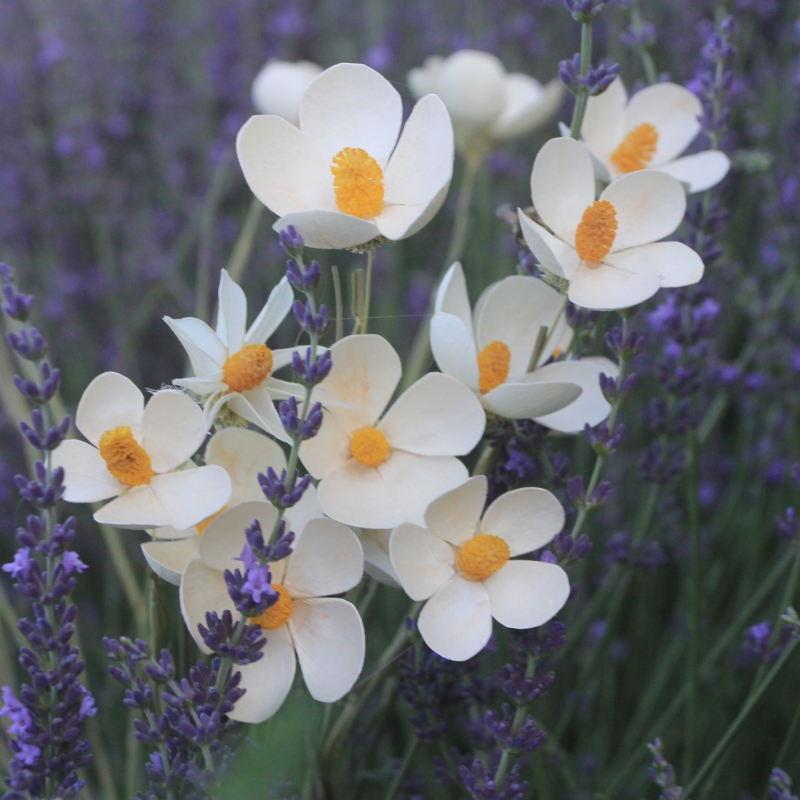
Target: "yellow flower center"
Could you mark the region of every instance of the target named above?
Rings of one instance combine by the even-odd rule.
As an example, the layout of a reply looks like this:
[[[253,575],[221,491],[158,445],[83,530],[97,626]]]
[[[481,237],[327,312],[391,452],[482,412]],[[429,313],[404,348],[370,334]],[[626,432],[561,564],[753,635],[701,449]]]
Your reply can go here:
[[[586,209],[576,231],[575,240],[575,247],[579,257],[595,269],[609,253],[615,239],[618,225],[615,208],[609,201],[596,201]]]
[[[351,455],[360,463],[369,467],[376,467],[383,463],[389,453],[389,443],[382,432],[373,427],[365,427],[354,432],[351,439],[350,446]]]
[[[477,355],[479,374],[479,388],[482,393],[487,393],[505,382],[508,377],[511,353],[508,347],[505,343],[495,340],[488,344]]]
[[[278,601],[261,614],[251,618],[250,622],[259,626],[264,630],[274,630],[283,626],[287,622],[291,615],[293,610],[293,601],[285,587],[279,584],[272,584],[273,589],[279,593],[279,597]]]
[[[649,165],[655,154],[658,142],[658,133],[655,127],[648,123],[642,123],[630,131],[622,142],[610,157],[610,160],[619,171],[625,174],[643,169]]]
[[[99,451],[105,462],[110,473],[119,481],[128,486],[139,486],[148,484],[154,475],[149,455],[144,449],[134,438],[130,428],[126,426],[120,426],[104,433],[99,442]]]
[[[384,203],[384,178],[382,170],[377,161],[361,148],[344,148],[334,157],[331,171],[334,177],[334,187],[337,205],[342,212],[364,219],[375,216],[382,210]]]
[[[488,534],[479,534],[466,542],[459,550],[457,559],[459,570],[466,579],[473,581],[483,581],[499,570],[507,563],[510,557],[510,550],[508,545],[502,538]]]
[[[273,365],[273,353],[265,344],[250,344],[243,347],[236,353],[227,359],[223,368],[223,381],[232,392],[243,392],[251,390],[262,383],[271,373]]]
[[[219,511],[211,515],[203,520],[195,526],[198,533],[198,535],[202,535],[207,527],[212,522],[218,517],[226,510],[227,510],[227,506],[223,506]]]

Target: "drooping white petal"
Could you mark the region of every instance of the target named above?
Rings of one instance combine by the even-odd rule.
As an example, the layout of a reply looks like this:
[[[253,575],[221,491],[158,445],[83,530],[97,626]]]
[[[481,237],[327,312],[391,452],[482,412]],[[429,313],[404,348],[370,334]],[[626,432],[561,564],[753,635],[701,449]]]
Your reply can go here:
[[[639,274],[629,268],[625,269],[604,264],[595,270],[585,266],[581,267],[569,286],[569,299],[575,304],[585,308],[600,310],[622,309],[636,305],[648,299],[656,293],[660,287],[659,279],[653,275]]]
[[[512,557],[533,551],[547,544],[564,527],[565,515],[562,505],[552,493],[544,489],[526,487],[505,493],[495,500],[486,511],[480,526],[481,533],[497,536],[505,540],[509,546]]]
[[[519,383],[504,383],[482,396],[481,401],[485,408],[491,412],[509,419],[531,419],[563,409],[580,397],[581,387],[570,381],[559,381],[542,379],[538,370]]]
[[[500,117],[492,124],[491,131],[493,138],[504,140],[524,135],[546,124],[554,116],[561,104],[564,94],[563,84],[557,79],[552,80],[543,88],[540,83],[530,76],[518,73],[513,73],[505,76],[506,102]]]
[[[301,461],[311,475],[317,479],[321,479],[333,471],[343,467],[352,461],[350,449],[350,436],[338,422],[335,417],[323,409],[323,422],[317,435],[301,444],[299,453]]]
[[[198,557],[198,540],[196,535],[188,538],[172,541],[154,541],[146,542],[141,545],[144,556],[150,567],[155,573],[168,582],[180,586],[181,576],[189,562]]]
[[[258,386],[253,389],[240,394],[233,394],[228,401],[230,407],[233,411],[244,419],[256,425],[266,431],[279,440],[286,442],[290,441],[288,436],[284,429],[270,394],[263,386]]]
[[[499,117],[506,103],[506,74],[504,66],[497,57],[487,52],[465,49],[455,53],[445,60],[438,72],[435,91],[442,99],[455,123],[471,129],[488,127]]]
[[[195,376],[205,378],[218,375],[222,370],[228,355],[226,348],[214,331],[204,321],[194,318],[173,319],[165,315],[164,321],[175,334],[187,352]]]
[[[574,247],[558,239],[528,217],[519,208],[518,215],[522,232],[526,242],[540,264],[548,271],[560,277],[571,280],[577,272],[580,264],[580,260]]]
[[[430,503],[424,514],[425,524],[430,533],[451,544],[461,546],[475,535],[486,500],[488,488],[488,482],[485,476],[479,475],[468,479],[459,486],[444,493]]]
[[[139,530],[155,528],[171,524],[172,520],[157,498],[150,484],[126,489],[123,493],[94,513],[93,517],[98,523],[111,525],[117,527]]]
[[[582,126],[582,137],[591,150],[604,162],[608,162],[610,156],[616,149],[624,137],[624,113],[627,102],[627,93],[622,79],[617,77],[605,91],[599,95],[589,98]]]
[[[656,168],[674,177],[686,187],[689,194],[706,190],[715,186],[728,174],[730,167],[730,158],[720,151],[709,150],[680,158],[660,165]]]
[[[285,275],[272,290],[266,303],[251,326],[247,331],[244,341],[245,345],[265,343],[274,332],[292,308],[294,297],[293,291]],[[273,351],[273,372],[283,366],[276,357],[278,351]],[[291,350],[287,350],[290,359],[284,363],[291,363]]]
[[[260,524],[266,541],[270,536],[277,517],[277,510],[269,503],[264,500],[243,502],[226,510],[208,524],[199,540],[199,555],[205,565],[221,572],[227,569],[245,571],[239,558],[246,541],[245,531],[256,519]]]
[[[365,573],[370,577],[385,585],[401,589],[399,579],[392,565],[389,554],[389,538],[392,530],[358,529],[357,534],[361,542],[364,553],[365,565]]]
[[[460,262],[454,262],[449,268],[442,279],[437,290],[434,308],[435,313],[442,312],[456,316],[464,325],[472,336],[472,312],[469,300],[465,276]]]
[[[252,83],[251,96],[253,104],[259,113],[277,115],[296,125],[298,121],[299,105],[307,86],[323,70],[317,65],[308,61],[289,62],[271,59],[260,71]]]
[[[244,343],[244,336],[247,313],[247,302],[243,289],[230,278],[226,269],[221,270],[219,285],[216,334],[225,345],[229,354],[233,354],[239,351]]]
[[[376,238],[380,233],[376,224],[372,221],[359,218],[336,210],[316,209],[292,212],[284,215],[274,223],[273,230],[279,232],[293,226],[302,236],[306,245],[311,248],[328,249],[342,249],[358,246]]]
[[[104,460],[96,447],[78,440],[65,440],[52,452],[52,468],[62,467],[65,471],[65,490],[64,499],[69,502],[97,502],[118,495],[126,488],[110,474]]]
[[[411,205],[396,204],[392,205],[387,204],[375,219],[380,234],[393,241],[399,241],[413,235],[427,225],[438,212],[443,204],[449,189],[449,178],[428,202]]]
[[[208,567],[197,557],[186,565],[181,578],[179,595],[181,610],[184,621],[198,647],[206,654],[211,652],[204,642],[197,628],[198,624],[206,625],[206,613],[215,611],[221,616],[225,610],[230,610],[236,620],[238,613],[228,593],[223,574],[219,571]]]
[[[451,376],[465,384],[474,392],[478,392],[479,376],[475,343],[470,331],[456,315],[441,312],[433,314],[430,325],[430,340],[432,353],[441,372]]]
[[[145,408],[142,420],[141,435],[141,445],[150,457],[153,470],[157,473],[161,473],[173,470],[186,462],[196,453],[206,436],[206,428],[202,411],[199,406],[183,393],[175,390],[162,390],[155,393],[150,399]]]
[[[405,592],[414,601],[426,600],[447,583],[455,573],[456,553],[451,545],[419,526],[406,523],[399,526],[392,532],[389,543],[391,563]]]
[[[504,626],[515,629],[527,629],[540,626],[554,617],[567,601],[570,591],[569,580],[563,569],[556,565],[544,562],[522,561],[511,561],[483,582],[490,599],[492,616]]]
[[[605,260],[613,267],[657,279],[662,287],[677,287],[695,284],[703,277],[704,265],[699,255],[684,243],[669,241],[644,245],[609,255]]]
[[[149,485],[168,518],[166,523],[180,530],[192,527],[221,509],[228,501],[231,491],[231,483],[229,477],[223,468],[216,466],[205,466],[194,469],[189,469],[154,476]]]
[[[141,391],[126,377],[114,372],[105,372],[93,379],[84,391],[77,409],[75,423],[79,431],[94,445],[98,447],[101,436],[106,432],[120,426],[129,426],[136,437],[139,429],[144,408],[144,399]]]

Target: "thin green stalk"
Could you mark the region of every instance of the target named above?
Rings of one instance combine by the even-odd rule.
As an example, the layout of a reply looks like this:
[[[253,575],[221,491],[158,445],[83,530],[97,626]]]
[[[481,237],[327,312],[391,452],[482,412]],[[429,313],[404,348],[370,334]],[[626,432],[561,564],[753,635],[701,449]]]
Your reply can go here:
[[[460,260],[463,254],[469,229],[469,220],[476,179],[483,161],[482,156],[472,156],[465,160],[464,170],[459,188],[455,217],[450,239],[443,266],[443,272],[447,270],[454,262]]]
[[[341,283],[339,271],[337,265],[332,265],[331,270],[334,291],[335,311],[335,341],[339,341],[344,336],[343,315],[343,305]]]
[[[359,333],[366,334],[368,329],[371,295],[372,279],[375,248],[370,248],[367,253],[367,261],[363,300],[361,304],[361,308],[362,312],[361,316]]]
[[[265,207],[258,198],[253,197],[240,233],[237,239],[230,257],[226,266],[227,271],[234,282],[240,283],[251,256],[259,223]]]
[[[140,636],[146,631],[148,623],[148,604],[137,580],[120,537],[119,531],[101,523],[99,527],[124,593],[133,614],[137,631]]]
[[[584,78],[588,72],[591,61],[592,47],[592,21],[582,22],[581,35],[581,68],[580,73]],[[582,90],[577,96],[570,128],[570,137],[574,139],[579,140],[588,99],[588,93]]]
[[[416,735],[412,734],[409,740],[399,769],[388,788],[383,800],[393,800],[397,794],[404,779],[410,767],[419,745],[420,741]]]
[[[774,764],[779,767],[783,764],[786,757],[789,752],[790,746],[798,729],[800,729],[800,702],[798,702],[798,706],[788,729],[784,740]]]
[[[17,621],[19,617],[7,596],[4,586],[0,586],[0,615],[5,623],[9,633],[18,647],[22,647],[27,646],[27,641],[17,627]]]
[[[654,61],[648,48],[640,45],[637,49],[644,70],[646,81],[650,86],[658,82],[658,76]],[[631,6],[631,24],[635,31],[640,34],[643,28],[643,23],[638,3],[634,2]]]
[[[504,750],[496,772],[494,778],[494,782],[495,786],[500,787],[505,776],[511,766],[512,758],[508,750]],[[511,738],[516,737],[526,718],[530,702],[519,704],[515,713],[511,729]],[[536,669],[537,659],[529,653],[526,668],[526,678],[532,678]]]

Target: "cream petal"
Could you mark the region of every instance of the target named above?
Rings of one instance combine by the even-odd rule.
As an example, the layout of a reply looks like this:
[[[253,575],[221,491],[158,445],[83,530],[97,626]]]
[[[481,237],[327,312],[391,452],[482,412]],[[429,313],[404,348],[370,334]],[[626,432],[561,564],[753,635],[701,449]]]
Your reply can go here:
[[[336,210],[332,179],[327,158],[318,152],[308,138],[289,122],[277,116],[253,116],[243,126],[237,136],[236,146],[239,162],[246,181],[254,195],[273,212],[279,216],[318,209]]]
[[[678,287],[694,284],[700,281],[704,272],[704,265],[699,255],[684,243],[669,241],[644,245],[609,255],[606,259],[607,263],[618,269],[657,279],[661,287]]]
[[[166,581],[175,585],[180,585],[182,573],[190,561],[197,558],[198,552],[198,537],[193,537],[171,541],[154,541],[146,542],[141,545],[143,553],[148,564],[155,573]]]
[[[308,522],[295,545],[284,576],[284,583],[292,598],[303,598],[324,597],[344,593],[359,583],[364,572],[364,558],[361,545],[356,535],[348,526],[331,519],[315,519]]]
[[[407,77],[407,81],[410,92],[414,97],[418,99],[430,93],[437,93],[438,76],[445,59],[440,56],[429,56],[425,61],[423,67],[410,70]]]
[[[241,672],[242,676],[240,686],[247,692],[227,715],[232,719],[243,723],[256,724],[272,717],[280,708],[291,690],[295,675],[296,663],[295,652],[287,625],[285,625],[280,628],[264,632],[268,641],[261,658],[251,664],[233,668]]]
[[[672,233],[682,221],[686,210],[686,196],[680,183],[674,178],[656,170],[641,170],[624,176],[613,182],[602,193],[599,199],[610,202],[615,208],[618,226],[611,252],[617,252],[632,247],[657,241]]]
[[[578,271],[580,260],[573,246],[567,244],[554,236],[529,218],[519,208],[518,215],[522,232],[526,242],[540,264],[548,271],[562,278],[572,279]]]
[[[308,347],[293,347],[291,348],[281,348],[272,350],[273,358],[273,364],[272,373],[273,373],[292,363],[294,352],[298,352],[301,356],[305,356]],[[298,390],[301,392],[301,396],[304,396],[304,388],[295,383],[290,386],[297,387],[291,394]],[[317,351],[318,355],[327,349],[318,346]],[[273,379],[279,384],[288,383],[277,379]]]
[[[392,495],[378,471],[351,460],[348,464],[327,474],[318,484],[318,494],[321,507],[328,516],[345,524],[366,528],[392,528],[404,521],[404,511]]]
[[[425,456],[441,456],[464,455],[470,452],[480,440],[485,429],[486,417],[480,402],[472,391],[458,380],[442,373],[429,373],[408,388],[391,407],[377,427],[387,438],[391,447]]]
[[[224,390],[219,393],[210,395],[205,401],[203,409],[204,415],[204,421],[207,429],[210,429],[222,409],[228,402],[234,398],[235,394],[227,391],[228,387],[225,384]]]
[[[488,489],[488,482],[486,476],[481,475],[470,478],[455,488],[440,495],[429,504],[424,515],[424,522],[431,534],[456,546],[461,546],[475,535],[486,500]]]
[[[292,308],[294,297],[293,290],[285,275],[278,284],[272,289],[266,303],[251,326],[247,331],[244,341],[245,345],[265,343],[281,323]],[[279,363],[276,357],[278,351],[273,351],[273,372],[285,364]],[[291,355],[292,349],[280,352],[289,352],[289,359],[286,363],[291,363]]]
[[[430,341],[432,353],[437,364],[442,373],[449,375],[467,385],[473,392],[477,392],[479,387],[479,374],[474,340],[471,333],[460,319],[452,314],[440,312],[433,315],[430,325]]]
[[[181,610],[184,621],[194,640],[203,653],[207,654],[211,652],[204,642],[197,628],[198,624],[206,625],[206,613],[214,611],[221,615],[228,609],[238,619],[239,615],[228,593],[223,574],[219,571],[208,567],[199,559],[194,559],[186,565],[181,577],[179,594]]]
[[[576,230],[587,207],[593,203],[595,191],[594,172],[590,156],[584,146],[571,138],[561,137],[548,140],[536,156],[531,177],[531,191],[534,207],[544,222],[557,237],[568,243],[574,243]]]
[[[434,307],[435,313],[442,312],[454,315],[462,322],[472,337],[472,312],[469,300],[465,276],[460,262],[454,262],[449,268],[442,279],[437,290]]]
[[[627,101],[627,93],[622,79],[617,77],[603,93],[588,100],[581,133],[586,145],[604,162],[608,162],[610,156],[616,149],[624,137],[623,129],[624,125],[623,117]]]
[[[726,177],[730,168],[730,160],[722,151],[709,150],[673,160],[658,166],[657,170],[668,174],[680,181],[687,189],[689,194],[706,190],[715,186]]]
[[[150,457],[153,470],[157,473],[164,473],[175,469],[190,459],[200,447],[206,437],[206,429],[203,412],[197,404],[184,394],[175,390],[162,390],[155,393],[150,399],[145,408],[142,420],[141,444]]]
[[[251,97],[254,107],[262,114],[272,114],[283,118],[293,124],[297,124],[300,103],[307,86],[323,69],[310,61],[289,62],[271,59],[258,73],[252,84]]]
[[[442,657],[455,661],[464,661],[476,655],[488,642],[492,632],[492,618],[488,592],[482,582],[471,582],[455,576],[426,603],[419,616],[418,628],[423,639],[430,648]]]
[[[220,510],[228,501],[231,491],[231,483],[229,477],[223,468],[216,466],[205,466],[197,468],[157,475],[151,481],[149,485],[168,518],[166,523],[179,530],[185,529],[193,526]]]
[[[569,299],[575,304],[585,308],[597,310],[609,310],[626,308],[637,305],[653,296],[661,286],[656,276],[635,273],[629,269],[622,269],[604,264],[594,270],[583,265],[569,286]]]
[[[218,372],[202,378],[195,377],[174,379],[173,384],[187,389],[202,397],[217,392],[227,390],[227,386],[223,382],[223,371]]]
[[[263,500],[243,502],[226,510],[209,523],[199,540],[199,555],[205,565],[219,571],[239,569],[243,571],[242,561],[238,560],[246,541],[245,530],[252,525],[254,519],[260,523],[265,540],[271,535],[277,516],[277,510],[269,503]]]
[[[244,337],[247,313],[247,302],[243,289],[230,278],[226,269],[221,270],[218,294],[218,301],[216,335],[224,343],[229,354],[237,353],[244,344]]]
[[[398,241],[411,236],[427,225],[438,212],[443,204],[449,189],[449,180],[441,186],[432,199],[424,203],[412,205],[386,205],[379,215],[375,219],[380,234],[393,241]]]
[[[489,53],[475,50],[465,49],[455,53],[445,60],[438,72],[435,91],[442,99],[454,121],[469,128],[484,128],[490,126],[502,113],[506,100],[506,75],[504,66],[497,57]]]
[[[385,585],[401,589],[399,579],[392,565],[389,555],[389,538],[392,530],[359,529],[357,533],[363,549],[365,562],[365,573],[371,578]]]
[[[300,128],[313,144],[327,166],[331,164],[335,155],[346,147],[363,149],[384,168],[397,141],[402,122],[402,103],[399,93],[382,75],[362,64],[340,63],[324,71],[309,86],[302,99],[299,114]]]
[[[127,489],[115,499],[104,506],[94,513],[93,517],[96,522],[117,527],[139,530],[155,528],[171,524],[172,520],[157,498],[150,484]]]
[[[540,548],[548,543],[562,530],[565,520],[565,513],[561,504],[553,494],[545,489],[525,487],[505,493],[495,500],[484,513],[480,528],[481,533],[497,536],[505,540],[509,546],[512,557],[527,553]]]
[[[464,482],[468,476],[468,471],[461,461],[456,458],[447,456],[423,456],[396,449],[383,464],[377,468],[386,489],[402,513],[402,517],[389,525],[364,523],[362,527],[393,527],[404,521],[422,525],[426,508],[434,499]]]
[[[262,382],[261,387],[268,392],[273,401],[278,401],[294,397],[301,401],[305,399],[305,387],[298,384],[271,377]]]
[[[568,381],[581,387],[582,393],[577,399],[560,410],[550,414],[534,417],[538,423],[562,433],[577,433],[583,430],[586,423],[593,427],[606,419],[610,411],[610,406],[602,393],[599,383],[599,377],[601,373],[611,377],[618,377],[618,366],[606,358],[586,359],[564,361],[546,365],[536,371],[536,376],[542,380]]]
[[[111,475],[104,460],[96,447],[78,440],[65,440],[52,453],[52,469],[60,467],[65,470],[65,490],[64,499],[69,502],[96,502],[119,495],[126,487]]]
[[[524,135],[547,124],[558,110],[563,100],[564,90],[560,80],[554,79],[543,88],[540,83],[530,76],[518,73],[508,74],[505,81],[506,95],[506,102],[500,117],[492,124],[491,132],[494,138],[504,140]]]
[[[296,533],[297,537],[301,535],[310,521],[323,517],[323,512],[319,502],[317,488],[311,483],[306,489],[300,501],[290,508],[286,510],[285,517],[291,529]]]
[[[262,385],[243,393],[236,393],[230,396],[228,403],[231,409],[242,418],[256,425],[281,441],[287,442],[291,441],[284,429],[272,398],[267,390]]]
[[[561,609],[569,598],[570,588],[568,577],[564,570],[556,565],[544,562],[524,561],[511,561],[483,582],[490,600],[492,616],[504,626],[514,629],[528,629],[542,625],[554,617]]]
[[[178,320],[165,316],[164,321],[171,329],[186,350],[195,376],[204,378],[219,375],[229,355],[223,343],[212,329],[204,322],[198,319],[189,317]]]
[[[391,563],[406,594],[414,601],[426,600],[447,583],[455,574],[455,552],[451,545],[421,527],[405,522],[392,531],[389,544]]]
[[[520,383],[504,383],[481,397],[481,401],[486,409],[495,414],[510,419],[531,419],[560,410],[576,400],[581,395],[581,388],[574,383],[565,381],[560,382],[529,379]]]
[[[302,442],[299,452],[301,461],[310,474],[317,479],[321,479],[336,470],[344,467],[352,461],[350,450],[350,436],[332,415],[327,411],[323,409],[323,422],[317,435],[311,439]]]
[[[159,540],[171,541],[187,539],[198,535],[196,527],[191,527],[187,529],[180,531],[168,525],[156,528],[152,532],[153,538]]]
[[[292,226],[303,236],[306,247],[324,249],[341,249],[355,247],[376,238],[381,233],[374,222],[343,213],[335,210],[316,209],[287,213],[274,223],[273,228],[277,233]]]
[[[307,689],[313,698],[321,702],[331,703],[340,699],[352,688],[361,672],[365,655],[365,636],[363,623],[357,609],[350,603],[340,598],[315,598],[295,601],[293,612],[288,624]]]
[[[141,391],[126,377],[114,372],[105,372],[93,379],[84,391],[77,408],[75,422],[77,429],[93,444],[98,447],[100,439],[105,432],[120,426],[131,427],[135,436],[141,423],[144,407],[144,398]]]

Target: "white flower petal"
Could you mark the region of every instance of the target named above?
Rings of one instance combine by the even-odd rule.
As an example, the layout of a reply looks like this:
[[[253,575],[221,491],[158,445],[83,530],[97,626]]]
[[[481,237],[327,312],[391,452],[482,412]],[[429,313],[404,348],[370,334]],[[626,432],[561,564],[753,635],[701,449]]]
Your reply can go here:
[[[429,373],[406,390],[391,407],[377,427],[387,438],[391,447],[425,456],[441,456],[464,455],[470,452],[480,440],[485,429],[486,417],[480,402],[471,390],[455,378],[439,373]]]
[[[336,210],[316,209],[299,211],[285,214],[273,224],[273,230],[279,232],[293,226],[302,236],[307,247],[323,249],[342,249],[358,246],[376,238],[381,233],[373,221],[362,219]]]
[[[519,208],[518,215],[522,232],[526,242],[540,264],[548,271],[560,277],[571,280],[577,272],[580,264],[580,260],[574,247],[558,239],[528,217]]]
[[[75,439],[62,442],[52,453],[52,469],[62,467],[65,471],[65,490],[64,499],[69,502],[97,502],[120,494],[126,487],[114,478],[108,470],[106,463],[96,447]]]
[[[202,652],[207,654],[211,652],[204,642],[197,628],[198,624],[206,625],[206,613],[214,611],[221,616],[225,610],[230,610],[237,621],[240,615],[229,596],[222,572],[208,567],[199,559],[194,559],[186,565],[181,578],[179,595],[182,615],[191,635]]]
[[[195,376],[205,378],[218,375],[222,370],[228,356],[225,346],[213,330],[204,321],[189,317],[178,320],[165,316],[164,321],[175,334],[187,352]]]
[[[694,284],[700,281],[704,272],[704,265],[699,255],[684,243],[670,241],[653,243],[611,254],[606,259],[607,263],[621,270],[656,278],[662,287],[678,287]]]
[[[202,397],[208,395],[221,391],[227,391],[227,386],[223,381],[223,373],[221,370],[213,374],[200,378],[195,377],[174,379],[173,384],[187,389]]]
[[[424,528],[405,522],[392,532],[389,543],[391,563],[406,594],[414,601],[427,600],[454,576],[456,555],[453,547]]]
[[[608,162],[610,156],[616,149],[624,137],[623,129],[624,125],[623,117],[627,101],[627,93],[622,79],[617,77],[603,94],[589,98],[582,126],[582,137],[590,149],[604,162]]]
[[[563,528],[565,520],[565,513],[561,504],[553,494],[545,489],[525,487],[505,493],[495,500],[485,512],[480,528],[481,533],[497,536],[505,540],[509,546],[512,557],[536,550],[550,542]]]
[[[423,67],[410,70],[407,77],[407,81],[410,92],[414,97],[418,99],[430,93],[436,93],[439,73],[445,60],[442,56],[434,56],[426,57]]]
[[[527,377],[523,383],[504,383],[482,396],[481,401],[486,409],[500,416],[510,419],[531,419],[563,409],[578,398],[581,393],[581,387],[572,382],[539,379],[538,371]]]
[[[153,470],[157,473],[164,473],[175,469],[190,459],[198,450],[206,436],[206,428],[203,413],[199,406],[186,395],[176,390],[162,390],[155,393],[150,399],[145,408],[142,420],[141,445],[150,457]]]
[[[359,583],[363,575],[364,559],[361,544],[353,531],[348,526],[331,519],[315,519],[308,522],[295,544],[285,572],[284,583],[292,598],[324,597],[344,593]]]
[[[231,409],[242,418],[256,425],[281,441],[287,442],[291,441],[284,429],[272,398],[267,390],[262,385],[246,392],[233,394],[229,399],[228,403]]]
[[[171,524],[172,520],[157,498],[150,485],[128,488],[116,498],[98,510],[93,516],[94,520],[101,524],[106,524],[118,527],[138,530],[155,528]]]
[[[473,392],[477,392],[479,387],[479,374],[475,343],[470,331],[456,315],[441,312],[433,314],[430,325],[430,341],[432,353],[437,364],[442,373],[449,375],[467,385]]]
[[[465,49],[455,53],[445,60],[437,75],[435,91],[442,99],[455,123],[471,128],[486,128],[500,116],[506,102],[506,74],[504,66],[497,57],[489,53],[475,50]]]
[[[657,169],[674,177],[687,187],[689,194],[706,190],[715,186],[728,174],[730,167],[730,160],[722,151],[710,150],[679,158],[661,165]]]
[[[418,626],[421,635],[428,646],[442,657],[455,661],[464,661],[476,655],[488,642],[492,632],[492,618],[488,592],[482,582],[471,582],[456,576],[426,602],[419,617]]]
[[[292,308],[294,293],[285,275],[271,291],[267,301],[256,319],[247,331],[244,341],[245,345],[265,343],[274,332]],[[293,349],[286,351],[273,351],[273,372],[285,364],[276,357],[278,352],[289,353],[289,359],[286,363],[291,363],[291,353]]]
[[[595,196],[594,172],[590,156],[584,146],[571,138],[561,137],[548,140],[536,156],[531,177],[531,191],[534,207],[544,222],[557,237],[570,244],[574,243],[576,230],[587,207],[594,202]]]
[[[273,363],[272,374],[282,368],[291,364],[293,359],[293,353],[297,352],[304,358],[308,347],[293,347],[291,348],[281,348],[272,350],[273,358]],[[305,389],[298,384],[289,384],[295,388],[292,393],[299,390],[303,397]],[[284,384],[288,382],[273,378],[267,378],[266,381],[275,381],[279,384]],[[318,347],[316,352],[319,355],[328,348]],[[270,385],[265,382],[263,385]]]
[[[153,538],[159,540],[171,541],[187,539],[198,535],[196,527],[191,527],[187,529],[180,531],[168,525],[156,528],[152,532]]]
[[[197,536],[173,541],[154,541],[146,542],[141,545],[143,553],[148,564],[155,573],[166,581],[175,585],[180,585],[182,573],[190,561],[197,558],[198,552],[198,541]]]
[[[365,65],[342,63],[327,69],[310,84],[302,99],[299,114],[300,128],[321,155],[326,165],[330,166],[335,155],[346,147],[363,149],[384,169],[396,144],[402,121],[402,103],[399,93],[383,76]]]
[[[460,262],[454,262],[447,271],[441,281],[437,290],[434,308],[435,313],[442,312],[454,315],[462,322],[472,337],[472,311],[470,306],[465,276]]]
[[[256,519],[260,524],[266,541],[270,536],[277,517],[277,510],[269,503],[264,500],[243,502],[221,513],[208,524],[199,540],[199,554],[205,566],[221,571],[239,569],[244,572],[242,562],[238,560],[246,541],[245,531]]]
[[[543,88],[540,83],[530,76],[518,73],[513,73],[506,76],[505,84],[506,92],[506,103],[500,116],[491,127],[491,132],[494,138],[504,140],[524,135],[545,125],[557,112],[561,104],[564,94],[563,84],[557,79],[552,80]]]
[[[221,270],[218,292],[218,302],[216,334],[225,345],[229,354],[233,354],[239,351],[243,345],[247,313],[247,302],[243,289],[230,278],[226,269]]]
[[[93,379],[84,391],[77,409],[75,423],[79,431],[94,445],[98,447],[101,436],[106,432],[120,426],[129,426],[135,436],[138,432],[144,409],[144,398],[141,391],[126,377],[114,372],[106,372]]]
[[[440,495],[429,504],[424,515],[425,524],[430,533],[451,544],[461,546],[475,535],[486,500],[488,488],[488,482],[486,476],[481,475],[470,478],[455,488]]]
[[[312,697],[321,702],[331,703],[340,699],[352,688],[361,672],[365,655],[365,637],[363,623],[354,605],[337,597],[295,600],[293,612],[288,624],[306,686]]]
[[[581,267],[569,287],[569,299],[578,306],[598,310],[620,309],[634,306],[652,297],[661,286],[657,276],[637,273],[630,268],[624,269],[604,264],[595,269],[585,266]]]
[[[522,561],[511,561],[483,582],[490,599],[492,616],[504,626],[514,629],[528,629],[542,625],[554,617],[566,603],[570,592],[569,580],[563,569],[556,565],[544,562]]]
[[[159,525],[168,524],[180,530],[192,527],[221,509],[228,501],[231,491],[230,478],[223,468],[216,466],[205,466],[195,469],[191,469],[154,476],[149,485],[168,518],[166,523],[160,522]]]
[[[405,521],[403,510],[390,493],[378,470],[364,466],[353,460],[346,465],[327,474],[318,484],[318,495],[320,504],[325,514],[345,524],[365,528],[392,528]]]
[[[323,69],[310,61],[289,62],[271,59],[260,71],[252,83],[251,97],[254,107],[262,114],[278,115],[293,124],[297,124],[300,103],[307,86]]]
[[[323,409],[323,422],[317,435],[311,439],[302,442],[299,453],[301,461],[311,475],[318,480],[336,470],[344,467],[352,461],[350,449],[350,436],[332,415],[327,411]]]
[[[291,529],[295,532],[298,537],[302,534],[306,526],[313,520],[323,517],[323,512],[319,502],[317,488],[311,483],[306,489],[300,501],[290,508],[286,510],[285,517]]]
[[[429,201],[413,205],[387,204],[375,220],[380,234],[393,241],[398,241],[411,236],[427,225],[438,212],[443,204],[449,189],[449,178]]]
[[[391,530],[360,529],[357,532],[363,548],[365,563],[365,573],[370,577],[385,585],[400,589],[400,583],[389,556],[389,541]]]

